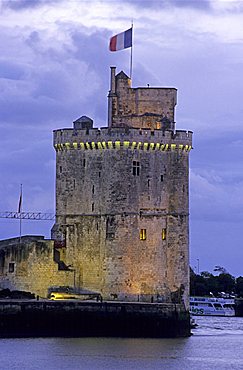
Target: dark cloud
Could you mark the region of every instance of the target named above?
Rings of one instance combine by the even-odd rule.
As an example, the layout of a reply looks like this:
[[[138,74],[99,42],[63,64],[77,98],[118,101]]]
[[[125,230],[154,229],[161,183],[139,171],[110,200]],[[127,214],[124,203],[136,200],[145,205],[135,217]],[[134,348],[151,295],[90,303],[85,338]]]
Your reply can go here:
[[[163,8],[173,7],[186,8],[194,8],[200,10],[207,10],[211,8],[211,0],[126,0],[125,2],[129,3],[137,7],[144,8],[156,8],[154,9]]]
[[[3,8],[8,8],[16,11],[23,10],[30,8],[36,8],[44,5],[48,5],[59,2],[59,3],[64,0],[2,0],[2,4]]]

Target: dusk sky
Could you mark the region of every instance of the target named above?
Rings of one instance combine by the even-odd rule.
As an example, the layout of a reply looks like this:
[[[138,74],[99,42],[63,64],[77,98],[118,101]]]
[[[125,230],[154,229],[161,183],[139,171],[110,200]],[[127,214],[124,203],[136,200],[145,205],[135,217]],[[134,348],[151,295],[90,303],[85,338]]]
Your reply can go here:
[[[205,0],[118,1],[32,0],[2,0],[0,4],[0,128],[1,136],[0,159],[0,211],[17,211],[21,182],[23,186],[23,211],[55,212],[55,152],[52,146],[52,133],[54,129],[72,127],[72,122],[84,114],[93,119],[95,127],[107,127],[107,94],[109,89],[110,65],[129,74],[130,49],[110,53],[108,47],[110,37],[129,28],[133,18],[134,28],[133,69],[132,86],[176,87],[178,91],[178,104],[176,108],[176,128],[194,131],[193,148],[190,154],[190,246],[191,266],[202,271],[213,271],[215,265],[223,266],[234,276],[243,275],[243,83],[243,1]],[[23,221],[21,234],[35,234],[50,237],[50,231],[53,221]],[[19,221],[0,218],[0,239],[19,236]]]

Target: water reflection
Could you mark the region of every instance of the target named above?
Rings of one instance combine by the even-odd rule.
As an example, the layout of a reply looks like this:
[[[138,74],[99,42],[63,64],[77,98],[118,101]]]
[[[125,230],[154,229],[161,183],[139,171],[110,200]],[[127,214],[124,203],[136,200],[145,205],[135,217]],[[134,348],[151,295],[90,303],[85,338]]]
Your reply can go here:
[[[190,369],[201,370],[221,368],[219,370],[230,369],[237,370],[243,368],[243,318],[205,317],[197,317],[198,327],[193,330],[193,334],[190,338],[168,339],[136,339],[114,338],[41,338],[19,339],[0,339],[0,352],[1,358],[0,369],[34,369],[38,370],[71,369],[159,369],[186,370]]]

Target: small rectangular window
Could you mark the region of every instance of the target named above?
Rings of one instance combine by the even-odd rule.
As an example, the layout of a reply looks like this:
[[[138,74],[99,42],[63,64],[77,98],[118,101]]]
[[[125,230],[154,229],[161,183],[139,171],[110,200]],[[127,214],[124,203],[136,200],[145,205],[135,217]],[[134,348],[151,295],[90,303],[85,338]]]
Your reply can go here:
[[[92,203],[92,213],[94,210],[94,203]]]
[[[139,176],[140,174],[140,162],[138,161],[133,161],[133,175],[135,176]]]
[[[162,231],[162,240],[166,240],[166,228],[163,228]]]
[[[164,180],[164,175],[161,175],[161,182],[165,181]]]
[[[15,264],[13,263],[9,263],[9,273],[13,273],[15,268]]]
[[[140,240],[146,240],[146,229],[140,229]]]
[[[83,159],[83,166],[84,168],[86,164],[86,160],[84,159]]]
[[[62,173],[62,166],[59,167],[59,172]]]

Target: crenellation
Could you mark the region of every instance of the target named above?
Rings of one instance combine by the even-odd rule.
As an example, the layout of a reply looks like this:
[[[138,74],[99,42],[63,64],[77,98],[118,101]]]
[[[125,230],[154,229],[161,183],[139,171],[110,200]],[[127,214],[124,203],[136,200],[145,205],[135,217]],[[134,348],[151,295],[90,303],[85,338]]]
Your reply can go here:
[[[144,88],[132,88],[130,80],[123,71],[116,75],[113,67],[111,73],[111,89],[108,96],[108,127],[94,128],[92,119],[84,115],[73,122],[73,128],[55,130],[53,143],[56,153],[56,220],[52,230],[52,240],[36,239],[23,239],[20,247],[17,239],[0,245],[0,277],[4,287],[16,287],[29,290],[43,296],[50,286],[59,285],[91,290],[100,294],[107,300],[185,303],[188,308],[189,276],[189,199],[188,188],[189,154],[192,147],[192,131],[175,130],[175,107],[177,100],[177,89],[148,87]],[[8,272],[9,268],[14,268],[14,272]]]

